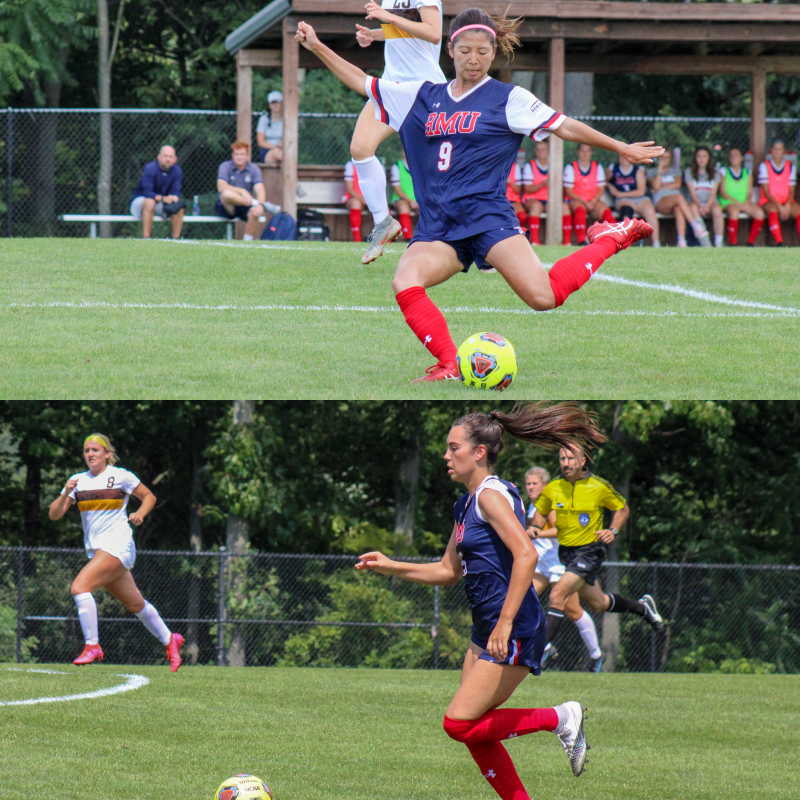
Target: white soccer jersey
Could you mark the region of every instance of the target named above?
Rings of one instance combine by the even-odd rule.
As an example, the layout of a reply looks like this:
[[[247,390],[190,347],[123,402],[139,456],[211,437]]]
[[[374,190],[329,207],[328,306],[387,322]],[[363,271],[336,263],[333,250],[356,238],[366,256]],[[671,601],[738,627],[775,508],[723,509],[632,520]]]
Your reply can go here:
[[[441,43],[435,44],[419,39],[391,24],[381,24],[385,40],[384,48],[385,68],[382,78],[390,81],[401,82],[425,80],[441,84],[446,80],[439,64]],[[394,14],[416,22],[421,21],[419,9],[425,7],[437,8],[441,19],[442,13],[441,0],[382,0],[381,7]]]
[[[558,543],[557,538],[544,537],[534,539],[533,543],[538,555],[538,561],[536,571],[548,577],[551,583],[556,582],[560,576],[564,573],[565,569],[558,556]],[[536,510],[535,503],[530,503],[527,514],[528,524],[532,525]]]
[[[128,522],[126,510],[130,494],[136,489],[140,482],[136,476],[127,470],[108,465],[103,472],[94,477],[89,471],[73,475],[79,481],[69,495],[76,502],[81,515],[84,532],[84,543],[88,554],[100,549],[114,552],[132,539],[132,531]]]
[[[762,162],[759,166],[758,175],[758,184],[769,184],[769,177],[766,162]],[[790,165],[790,170],[789,185],[792,186],[796,185],[796,163],[789,162],[784,156],[783,164],[784,168],[788,162]],[[770,155],[767,158],[775,169],[777,169],[775,164]]]
[[[344,168],[344,177],[345,181],[354,181],[355,168],[353,160],[351,158],[346,164]]]
[[[563,177],[563,187],[573,188],[575,184],[575,175],[574,168],[572,163],[568,163],[564,168]],[[595,168],[597,184],[598,188],[606,185],[606,181],[604,170],[600,164],[595,162]]]

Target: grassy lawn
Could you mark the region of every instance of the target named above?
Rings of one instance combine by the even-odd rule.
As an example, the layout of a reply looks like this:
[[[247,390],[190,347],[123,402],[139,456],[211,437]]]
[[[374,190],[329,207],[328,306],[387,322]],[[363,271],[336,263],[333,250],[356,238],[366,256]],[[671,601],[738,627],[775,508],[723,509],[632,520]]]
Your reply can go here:
[[[248,771],[267,781],[277,800],[452,800],[496,798],[463,746],[450,740],[441,729],[442,716],[459,678],[456,672],[194,667],[172,675],[167,667],[97,666],[81,670],[70,665],[4,665],[0,665],[0,702],[90,692],[124,683],[122,674],[147,676],[151,683],[123,694],[66,702],[0,707],[0,733],[4,779],[0,785],[0,798],[45,797],[73,800],[89,798],[209,800],[222,779]],[[586,773],[576,780],[554,735],[545,732],[507,743],[531,798],[559,800],[795,800],[797,793],[796,755],[800,746],[800,676],[677,675],[553,673],[526,680],[508,705],[545,706],[576,698],[588,705],[587,736],[592,748]]]
[[[343,244],[185,242],[70,239],[10,240],[0,254],[4,278],[0,292],[0,330],[5,368],[0,377],[0,393],[7,398],[439,398],[464,398],[468,390],[459,384],[410,385],[433,361],[406,326],[392,298],[390,280],[404,246],[395,244],[375,266],[360,265],[360,246]],[[795,398],[800,377],[800,291],[797,251],[788,248],[660,249],[634,247],[608,261],[597,276],[557,312],[531,313],[497,274],[483,275],[474,269],[429,292],[446,314],[456,344],[478,331],[495,330],[510,339],[517,349],[520,372],[507,397]],[[544,263],[565,255],[563,248],[537,249]]]

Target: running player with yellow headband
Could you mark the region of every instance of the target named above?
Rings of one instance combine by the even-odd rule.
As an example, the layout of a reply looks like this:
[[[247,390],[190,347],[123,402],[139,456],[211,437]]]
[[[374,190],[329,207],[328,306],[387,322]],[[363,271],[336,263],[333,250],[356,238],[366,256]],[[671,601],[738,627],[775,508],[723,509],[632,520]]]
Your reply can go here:
[[[136,555],[130,524],[139,526],[155,505],[156,497],[130,471],[114,466],[119,459],[108,437],[101,434],[91,434],[84,442],[83,453],[88,469],[69,478],[62,493],[52,502],[49,512],[50,519],[59,520],[76,501],[84,530],[84,544],[89,561],[74,580],[71,588],[85,640],[85,649],[73,663],[83,665],[101,661],[104,655],[99,643],[97,608],[92,592],[103,587],[142,621],[145,627],[165,645],[172,672],[176,672],[181,664],[180,650],[184,641],[182,636],[169,630],[156,609],[143,598],[131,574]],[[127,515],[126,510],[131,494],[142,502],[139,509]]]
[[[606,555],[605,545],[612,543],[629,516],[629,510],[625,499],[606,481],[594,475],[586,466],[586,455],[578,448],[560,448],[559,459],[562,478],[549,482],[536,502],[536,513],[530,530],[534,537],[546,527],[548,517],[554,509],[556,516],[555,524],[559,545],[558,556],[566,572],[553,586],[549,600],[546,642],[550,644],[564,619],[566,602],[576,591],[594,612],[633,613],[643,618],[658,632],[664,624],[652,597],[646,594],[636,602],[614,593],[607,594],[602,591],[597,580]],[[603,528],[603,508],[615,511],[610,528]]]

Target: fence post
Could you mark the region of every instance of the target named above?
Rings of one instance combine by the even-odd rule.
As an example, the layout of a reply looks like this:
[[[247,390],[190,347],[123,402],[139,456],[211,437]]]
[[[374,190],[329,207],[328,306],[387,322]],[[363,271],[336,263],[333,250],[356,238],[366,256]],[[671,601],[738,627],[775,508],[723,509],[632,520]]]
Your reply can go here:
[[[650,672],[656,672],[656,634],[655,630],[651,629],[650,636]],[[651,592],[653,599],[657,604],[657,565],[653,562],[652,569],[652,585]]]
[[[434,669],[438,670],[440,665],[439,646],[440,641],[439,636],[440,608],[440,586],[436,585],[434,589]]]
[[[16,659],[17,663],[22,663],[23,614],[24,594],[23,586],[24,578],[24,560],[25,552],[23,547],[19,547],[18,566],[17,589],[17,615],[16,638]]]
[[[7,109],[7,135],[6,133],[8,163],[7,170],[7,233],[8,237],[13,237],[13,109],[9,106]]]
[[[218,666],[225,666],[225,633],[224,629],[226,612],[225,603],[225,574],[227,562],[227,555],[225,547],[220,547],[219,556],[218,608],[217,622],[218,632],[217,655],[217,662]]]

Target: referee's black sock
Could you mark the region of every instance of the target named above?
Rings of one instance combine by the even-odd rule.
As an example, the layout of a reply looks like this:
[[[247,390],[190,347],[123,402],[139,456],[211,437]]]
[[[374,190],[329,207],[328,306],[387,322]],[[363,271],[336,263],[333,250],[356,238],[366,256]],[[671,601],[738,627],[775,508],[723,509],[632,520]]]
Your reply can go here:
[[[563,609],[550,608],[547,613],[547,621],[546,640],[549,644],[553,639],[562,623],[565,615]]]
[[[643,604],[637,601],[632,601],[618,594],[608,593],[610,604],[606,612],[623,613],[630,612],[644,618],[646,610]]]

